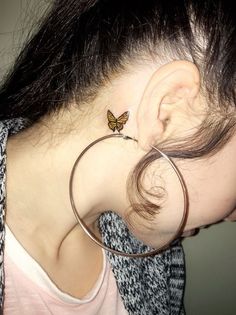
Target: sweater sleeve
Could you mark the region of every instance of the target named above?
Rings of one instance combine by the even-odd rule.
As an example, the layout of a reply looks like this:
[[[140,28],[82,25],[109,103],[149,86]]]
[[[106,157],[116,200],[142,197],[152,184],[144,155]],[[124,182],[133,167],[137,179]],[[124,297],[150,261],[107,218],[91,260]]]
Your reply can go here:
[[[5,187],[6,173],[6,146],[9,135],[16,133],[25,128],[30,122],[20,117],[19,118],[9,119],[0,121],[0,314],[2,314],[3,301],[4,297],[4,268],[3,264],[4,254],[5,232],[4,223],[5,225],[5,205],[6,191]]]

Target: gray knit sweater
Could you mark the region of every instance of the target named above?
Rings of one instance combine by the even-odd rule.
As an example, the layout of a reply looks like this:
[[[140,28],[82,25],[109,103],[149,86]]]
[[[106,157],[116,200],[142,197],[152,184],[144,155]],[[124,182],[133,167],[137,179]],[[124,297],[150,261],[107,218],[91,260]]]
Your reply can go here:
[[[125,307],[130,315],[184,315],[183,302],[183,295],[185,279],[185,270],[183,249],[180,243],[176,242],[171,248],[158,255],[152,257],[142,258],[129,258],[107,253],[108,258],[115,276],[118,288]],[[0,281],[0,298],[1,308],[0,313],[1,315],[4,301],[4,269],[3,262],[5,233],[4,226],[5,202],[6,191],[5,190],[6,168],[6,145],[8,136],[19,131],[27,126],[27,121],[23,119],[19,118],[17,119],[5,120],[0,122]],[[131,252],[141,250],[147,250],[147,247],[134,238],[118,216],[112,212],[103,213],[99,223],[104,243],[120,250],[125,248]]]

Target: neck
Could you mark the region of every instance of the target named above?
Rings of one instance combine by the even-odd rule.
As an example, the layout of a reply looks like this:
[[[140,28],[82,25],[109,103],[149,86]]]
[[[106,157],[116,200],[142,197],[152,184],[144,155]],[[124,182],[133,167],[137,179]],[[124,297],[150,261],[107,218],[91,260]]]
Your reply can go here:
[[[54,124],[37,124],[9,138],[7,148],[7,221],[10,226],[15,222],[22,222],[17,227],[29,231],[30,235],[37,235],[41,243],[57,250],[68,236],[75,235],[74,231],[76,226],[78,233],[81,233],[71,207],[69,196],[69,179],[74,162],[84,148],[97,138],[112,133],[106,128],[105,117],[101,121],[104,127],[98,126],[91,117],[89,125],[81,119],[81,128],[69,133],[58,133],[58,126],[54,121]],[[111,138],[96,145],[88,151],[79,163],[75,174],[73,192],[76,206],[79,214],[86,224],[92,227],[101,213],[108,210],[112,210],[120,213],[120,209],[125,209],[127,205],[117,192],[121,192],[125,195],[122,190],[126,189],[125,184],[130,165],[120,170],[118,165],[122,166],[122,159],[127,153],[127,147],[131,145],[124,140]],[[117,146],[117,142],[123,142],[123,146]],[[95,121],[100,121],[98,116]]]

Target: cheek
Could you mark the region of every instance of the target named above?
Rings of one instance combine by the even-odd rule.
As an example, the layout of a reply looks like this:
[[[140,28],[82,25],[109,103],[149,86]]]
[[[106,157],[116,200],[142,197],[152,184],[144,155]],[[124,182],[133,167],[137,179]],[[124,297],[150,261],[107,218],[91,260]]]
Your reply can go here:
[[[225,218],[225,221],[236,221],[236,209],[234,209],[233,212],[229,213],[231,214]]]
[[[212,169],[200,167],[201,172],[195,172],[192,176],[188,178],[188,187],[190,203],[189,212],[189,217],[188,221],[189,225],[196,227],[203,225],[208,225],[222,220],[230,214],[235,207],[236,197],[235,180],[236,182],[235,170],[233,171],[227,170],[227,172],[220,167],[216,168],[216,164],[212,164]]]
[[[224,194],[215,193],[215,197],[209,194],[208,197],[204,194],[200,199],[196,201],[192,201],[190,204],[189,212],[188,225],[195,227],[199,227],[203,225],[208,225],[213,224],[219,221],[223,220],[231,214],[233,209],[235,205],[233,196],[230,198],[225,199]]]

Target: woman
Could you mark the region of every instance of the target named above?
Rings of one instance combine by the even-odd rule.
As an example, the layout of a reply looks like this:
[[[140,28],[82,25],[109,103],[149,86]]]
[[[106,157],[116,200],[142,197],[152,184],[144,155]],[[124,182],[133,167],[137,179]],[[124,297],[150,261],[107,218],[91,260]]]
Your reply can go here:
[[[193,234],[196,229],[234,216],[236,201],[235,183],[236,171],[234,160],[236,145],[235,122],[235,25],[231,10],[221,1],[205,1],[204,6],[196,1],[179,2],[153,1],[54,1],[53,6],[36,33],[23,50],[0,90],[0,116],[2,120],[2,211],[6,210],[6,219],[1,218],[6,230],[4,263],[5,279],[4,314],[74,314],[80,312],[84,314],[178,314],[183,311],[182,303],[184,280],[183,252],[177,240],[169,249],[151,258],[126,258],[108,252],[109,266],[102,250],[87,237],[71,209],[71,196],[68,192],[71,170],[81,152],[96,140],[117,131],[123,133],[125,137],[110,138],[91,147],[79,162],[73,181],[74,201],[80,217],[95,235],[101,233],[105,245],[133,251],[139,247],[158,248],[174,238],[180,225],[182,236]],[[174,160],[185,184],[183,185],[154,148],[159,149]],[[186,201],[182,196],[186,184],[189,206],[183,230],[181,223]],[[128,233],[121,217],[133,234]],[[5,237],[2,232],[2,250]]]

